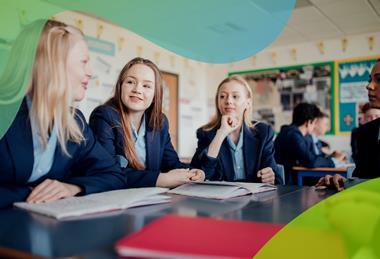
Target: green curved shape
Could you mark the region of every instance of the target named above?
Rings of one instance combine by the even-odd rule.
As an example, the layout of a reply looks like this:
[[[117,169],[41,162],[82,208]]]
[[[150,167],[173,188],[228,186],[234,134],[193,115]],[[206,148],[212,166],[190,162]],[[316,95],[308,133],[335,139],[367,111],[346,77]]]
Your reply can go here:
[[[370,180],[338,193],[319,203],[303,213],[287,225],[262,248],[254,258],[258,259],[281,258],[290,258],[294,259],[301,258],[333,258],[337,259],[342,258],[369,259],[380,258],[380,179]]]
[[[30,1],[16,0],[14,1],[3,1],[0,13],[0,57],[2,60],[0,70],[0,137],[1,139],[12,122],[18,110],[27,89],[30,80],[30,76],[37,46],[41,31],[47,19],[51,16],[64,10],[56,6],[48,5],[39,1]],[[29,13],[28,19],[23,15],[26,11]],[[18,19],[13,19],[18,16]]]
[[[154,43],[177,54],[196,60],[212,63],[227,63],[240,60],[253,55],[269,45],[279,34],[286,24],[295,4],[295,0],[241,0],[237,1],[225,0],[195,0],[189,1],[167,0],[162,1],[150,0],[113,0],[111,5],[109,1],[84,0],[80,1],[64,0],[52,0],[48,2],[56,4],[66,9],[75,10],[95,14],[132,31]]]
[[[295,0],[241,0],[237,1],[223,0],[202,0],[187,1],[167,0],[163,1],[149,0],[113,0],[111,5],[110,1],[99,0],[2,0],[2,8],[0,12],[0,72],[4,72],[0,78],[0,138],[5,134],[17,111],[26,90],[41,28],[37,26],[33,33],[24,40],[24,45],[12,43],[19,42],[22,36],[15,42],[16,35],[31,22],[38,19],[44,20],[53,15],[68,10],[80,11],[104,18],[136,33],[158,45],[178,54],[193,59],[213,63],[225,63],[243,59],[253,55],[271,43],[283,29],[295,4]],[[14,50],[9,54],[12,45]],[[4,60],[9,60],[6,66]]]

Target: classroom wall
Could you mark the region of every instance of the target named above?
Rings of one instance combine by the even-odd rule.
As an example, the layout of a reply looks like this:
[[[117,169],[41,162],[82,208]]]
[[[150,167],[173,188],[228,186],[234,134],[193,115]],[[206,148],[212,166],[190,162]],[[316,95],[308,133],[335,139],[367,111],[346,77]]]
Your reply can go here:
[[[380,55],[380,32],[356,35],[346,36],[347,42],[347,48],[343,51],[341,38],[324,40],[323,43],[324,47],[322,52],[319,46],[319,42],[315,41],[278,47],[279,46],[270,46],[255,55],[239,62],[228,64],[208,64],[194,61],[184,58],[153,44],[132,32],[118,26],[85,14],[66,11],[55,16],[56,19],[78,26],[78,20],[82,21],[82,29],[86,35],[115,44],[115,56],[109,56],[91,52],[92,63],[97,71],[106,70],[99,73],[98,78],[92,80],[85,99],[79,106],[88,117],[96,102],[100,100],[105,101],[111,96],[114,83],[120,70],[125,63],[135,56],[140,56],[153,60],[162,70],[179,75],[179,85],[178,100],[179,104],[178,115],[178,152],[181,157],[191,157],[195,151],[196,145],[195,131],[215,113],[214,101],[216,88],[221,80],[225,78],[229,72],[260,69],[326,61],[341,59]],[[349,151],[349,136],[327,136],[323,139],[328,140],[333,148]],[[20,19],[19,10],[15,9],[14,13],[6,13],[9,19],[16,22]],[[374,37],[374,44],[370,50],[368,42],[369,37]],[[26,18],[33,19],[33,14],[26,13]],[[99,35],[99,25],[104,27]],[[119,49],[120,38],[124,39]],[[9,39],[13,39],[14,35],[9,35]]]
[[[102,102],[106,101],[113,93],[113,88],[119,73],[122,68],[128,61],[137,56],[149,59],[156,63],[161,70],[179,75],[178,108],[178,146],[177,150],[180,157],[191,158],[196,148],[196,138],[195,133],[197,128],[208,119],[207,101],[209,80],[208,73],[210,66],[209,64],[193,61],[177,55],[158,46],[148,41],[134,33],[118,26],[86,15],[68,11],[55,15],[55,18],[66,23],[78,26],[79,19],[84,35],[111,42],[116,44],[115,56],[105,55],[91,51],[91,62],[96,78],[91,81],[89,88],[86,93],[86,98],[78,105],[88,119],[92,109],[99,104],[99,100]],[[118,41],[119,38],[124,38],[124,42],[119,50]],[[98,38],[99,31],[98,25],[104,26]]]
[[[219,66],[212,76],[214,81],[220,81],[226,73],[232,72],[264,69],[268,68],[288,66],[311,63],[323,62],[344,59],[357,58],[378,55],[380,55],[380,27],[379,32],[354,35],[345,37],[347,40],[346,50],[343,51],[342,38],[323,40],[323,50],[320,49],[320,41],[312,41],[299,44],[292,44],[285,46],[271,46],[256,54],[255,57],[251,57],[231,64],[227,64],[223,66]],[[322,138],[329,142],[332,148],[342,150],[350,153],[350,135],[336,136],[329,135]],[[213,89],[209,88],[209,100],[213,99],[213,94],[217,88],[215,84]],[[369,43],[369,37],[374,37],[374,43],[371,50]]]
[[[347,43],[344,50],[342,38],[330,39],[319,41],[312,41],[299,44],[292,44],[285,46],[270,46],[252,57],[230,64],[208,64],[194,61],[181,57],[158,46],[127,30],[101,20],[104,25],[104,31],[100,38],[115,41],[117,37],[121,36],[125,38],[125,43],[123,49],[117,52],[116,56],[108,60],[115,66],[115,71],[121,68],[127,61],[136,56],[141,56],[153,60],[162,70],[179,75],[179,94],[178,99],[179,103],[178,118],[178,152],[181,157],[190,158],[196,149],[196,139],[195,135],[196,129],[207,122],[211,116],[215,114],[215,94],[218,84],[231,72],[262,69],[274,67],[278,67],[362,57],[380,55],[380,32],[354,35],[344,37]],[[96,37],[99,21],[89,16],[71,12],[65,12],[55,17],[70,24],[75,24],[75,20],[79,18],[83,20],[85,34]],[[322,138],[330,143],[332,149],[337,149],[350,153],[350,135],[329,135]],[[88,99],[97,94],[96,90],[89,89],[87,99],[83,102],[81,108],[87,116],[93,108],[87,105]],[[373,37],[374,43],[370,48],[369,37]],[[106,93],[103,100],[108,98]]]
[[[238,62],[234,63],[231,71],[254,70],[275,67],[289,66],[301,64],[323,62],[344,59],[371,56],[380,54],[380,27],[379,32],[362,34],[349,36],[346,36],[347,42],[346,51],[343,50],[342,42],[342,38],[323,40],[323,53],[320,49],[320,41],[312,41],[303,43],[277,47],[275,46],[270,46],[260,52],[253,58],[251,57]],[[374,37],[374,44],[371,50],[368,42],[369,37]],[[296,55],[293,57],[292,49],[296,50]]]

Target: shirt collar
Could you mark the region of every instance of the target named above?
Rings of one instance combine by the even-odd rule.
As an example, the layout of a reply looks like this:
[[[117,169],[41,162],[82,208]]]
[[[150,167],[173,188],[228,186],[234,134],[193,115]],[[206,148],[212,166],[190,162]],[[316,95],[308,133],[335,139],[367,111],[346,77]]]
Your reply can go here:
[[[138,138],[139,139],[145,136],[146,129],[145,114],[144,114],[142,118],[142,119],[139,131],[137,132],[136,128],[135,127],[132,122],[130,123],[132,131],[133,137],[134,135],[135,142]]]
[[[230,148],[232,148],[234,151],[242,148],[243,144],[243,129],[244,125],[242,125],[240,132],[239,139],[237,145],[235,145],[235,144],[231,139],[229,135],[227,138],[227,140],[229,144]]]

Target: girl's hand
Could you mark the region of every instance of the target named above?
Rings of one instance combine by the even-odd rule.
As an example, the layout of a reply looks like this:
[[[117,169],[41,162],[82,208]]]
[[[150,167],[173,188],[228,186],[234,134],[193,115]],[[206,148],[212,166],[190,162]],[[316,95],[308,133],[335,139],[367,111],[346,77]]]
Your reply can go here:
[[[275,175],[272,168],[268,167],[262,169],[257,172],[257,177],[261,178],[261,182],[264,183],[270,184],[274,184],[275,180]]]
[[[157,179],[156,186],[159,187],[170,188],[174,188],[185,183],[187,183],[191,181],[191,179],[194,175],[195,174],[188,169],[173,169],[166,173],[160,173]]]
[[[36,203],[49,202],[64,198],[70,197],[74,196],[81,191],[80,187],[75,185],[71,184],[64,183],[57,180],[47,179],[35,187],[28,197],[26,202],[31,203]]]
[[[223,133],[223,135],[227,136],[232,132],[237,129],[240,126],[238,118],[234,116],[228,115],[223,115],[221,119],[221,125],[219,130]]]
[[[203,170],[199,169],[191,169],[190,172],[194,174],[193,175],[190,179],[192,181],[201,182],[205,180],[205,174]]]

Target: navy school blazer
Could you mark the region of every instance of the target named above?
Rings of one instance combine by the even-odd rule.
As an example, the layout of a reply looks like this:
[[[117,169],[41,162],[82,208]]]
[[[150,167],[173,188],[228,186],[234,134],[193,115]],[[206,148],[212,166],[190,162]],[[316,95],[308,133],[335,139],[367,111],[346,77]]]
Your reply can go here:
[[[277,165],[274,159],[274,155],[273,140],[274,134],[272,129],[269,125],[259,122],[252,128],[250,128],[243,123],[243,154],[245,166],[245,171],[246,181],[251,182],[262,182],[257,176],[258,171],[266,167],[271,167],[275,173],[275,182],[279,183],[281,179],[277,172]],[[207,154],[208,147],[216,135],[217,128],[207,132],[200,127],[197,131],[198,145],[191,162],[191,166],[202,169],[205,173],[208,180],[215,180],[234,181],[234,170],[232,157],[227,138],[223,141],[217,158],[210,158]]]
[[[352,155],[351,155],[354,162],[355,164],[359,161],[357,161],[358,153],[357,147],[358,145],[357,134],[358,136],[359,129],[357,126],[356,128],[352,129],[351,134],[350,143],[351,147]]]
[[[357,130],[356,136],[357,138],[357,148],[356,167],[353,173],[353,176],[361,178],[370,179],[380,177],[380,142],[379,138],[380,124],[380,118],[377,119],[360,126]]]
[[[9,207],[13,202],[24,201],[31,192],[31,188],[37,185],[46,179],[53,179],[68,183],[77,185],[82,188],[80,195],[112,190],[126,187],[126,180],[116,162],[104,149],[96,140],[83,115],[79,110],[76,110],[76,120],[82,129],[85,140],[79,144],[69,141],[66,146],[70,156],[65,155],[58,144],[55,151],[53,164],[49,172],[32,183],[27,183],[33,169],[34,158],[32,133],[29,116],[29,111],[25,99],[24,99],[16,116],[9,129],[0,141],[0,208]]]
[[[167,118],[164,116],[163,124],[161,129],[156,131],[151,129],[149,126],[148,116],[145,116],[146,122],[146,132],[145,136],[146,148],[146,166],[145,170],[137,170],[128,166],[126,168],[122,169],[128,177],[128,187],[132,188],[141,187],[151,187],[156,186],[157,179],[160,172],[165,172],[179,168],[187,168],[189,166],[180,162],[177,154],[172,145],[169,132],[169,126]],[[117,110],[113,107],[109,105],[101,105],[94,110],[90,117],[90,125],[96,136],[99,141],[108,152],[114,157],[121,156],[125,157],[124,148],[124,135],[121,124],[120,116]]]

